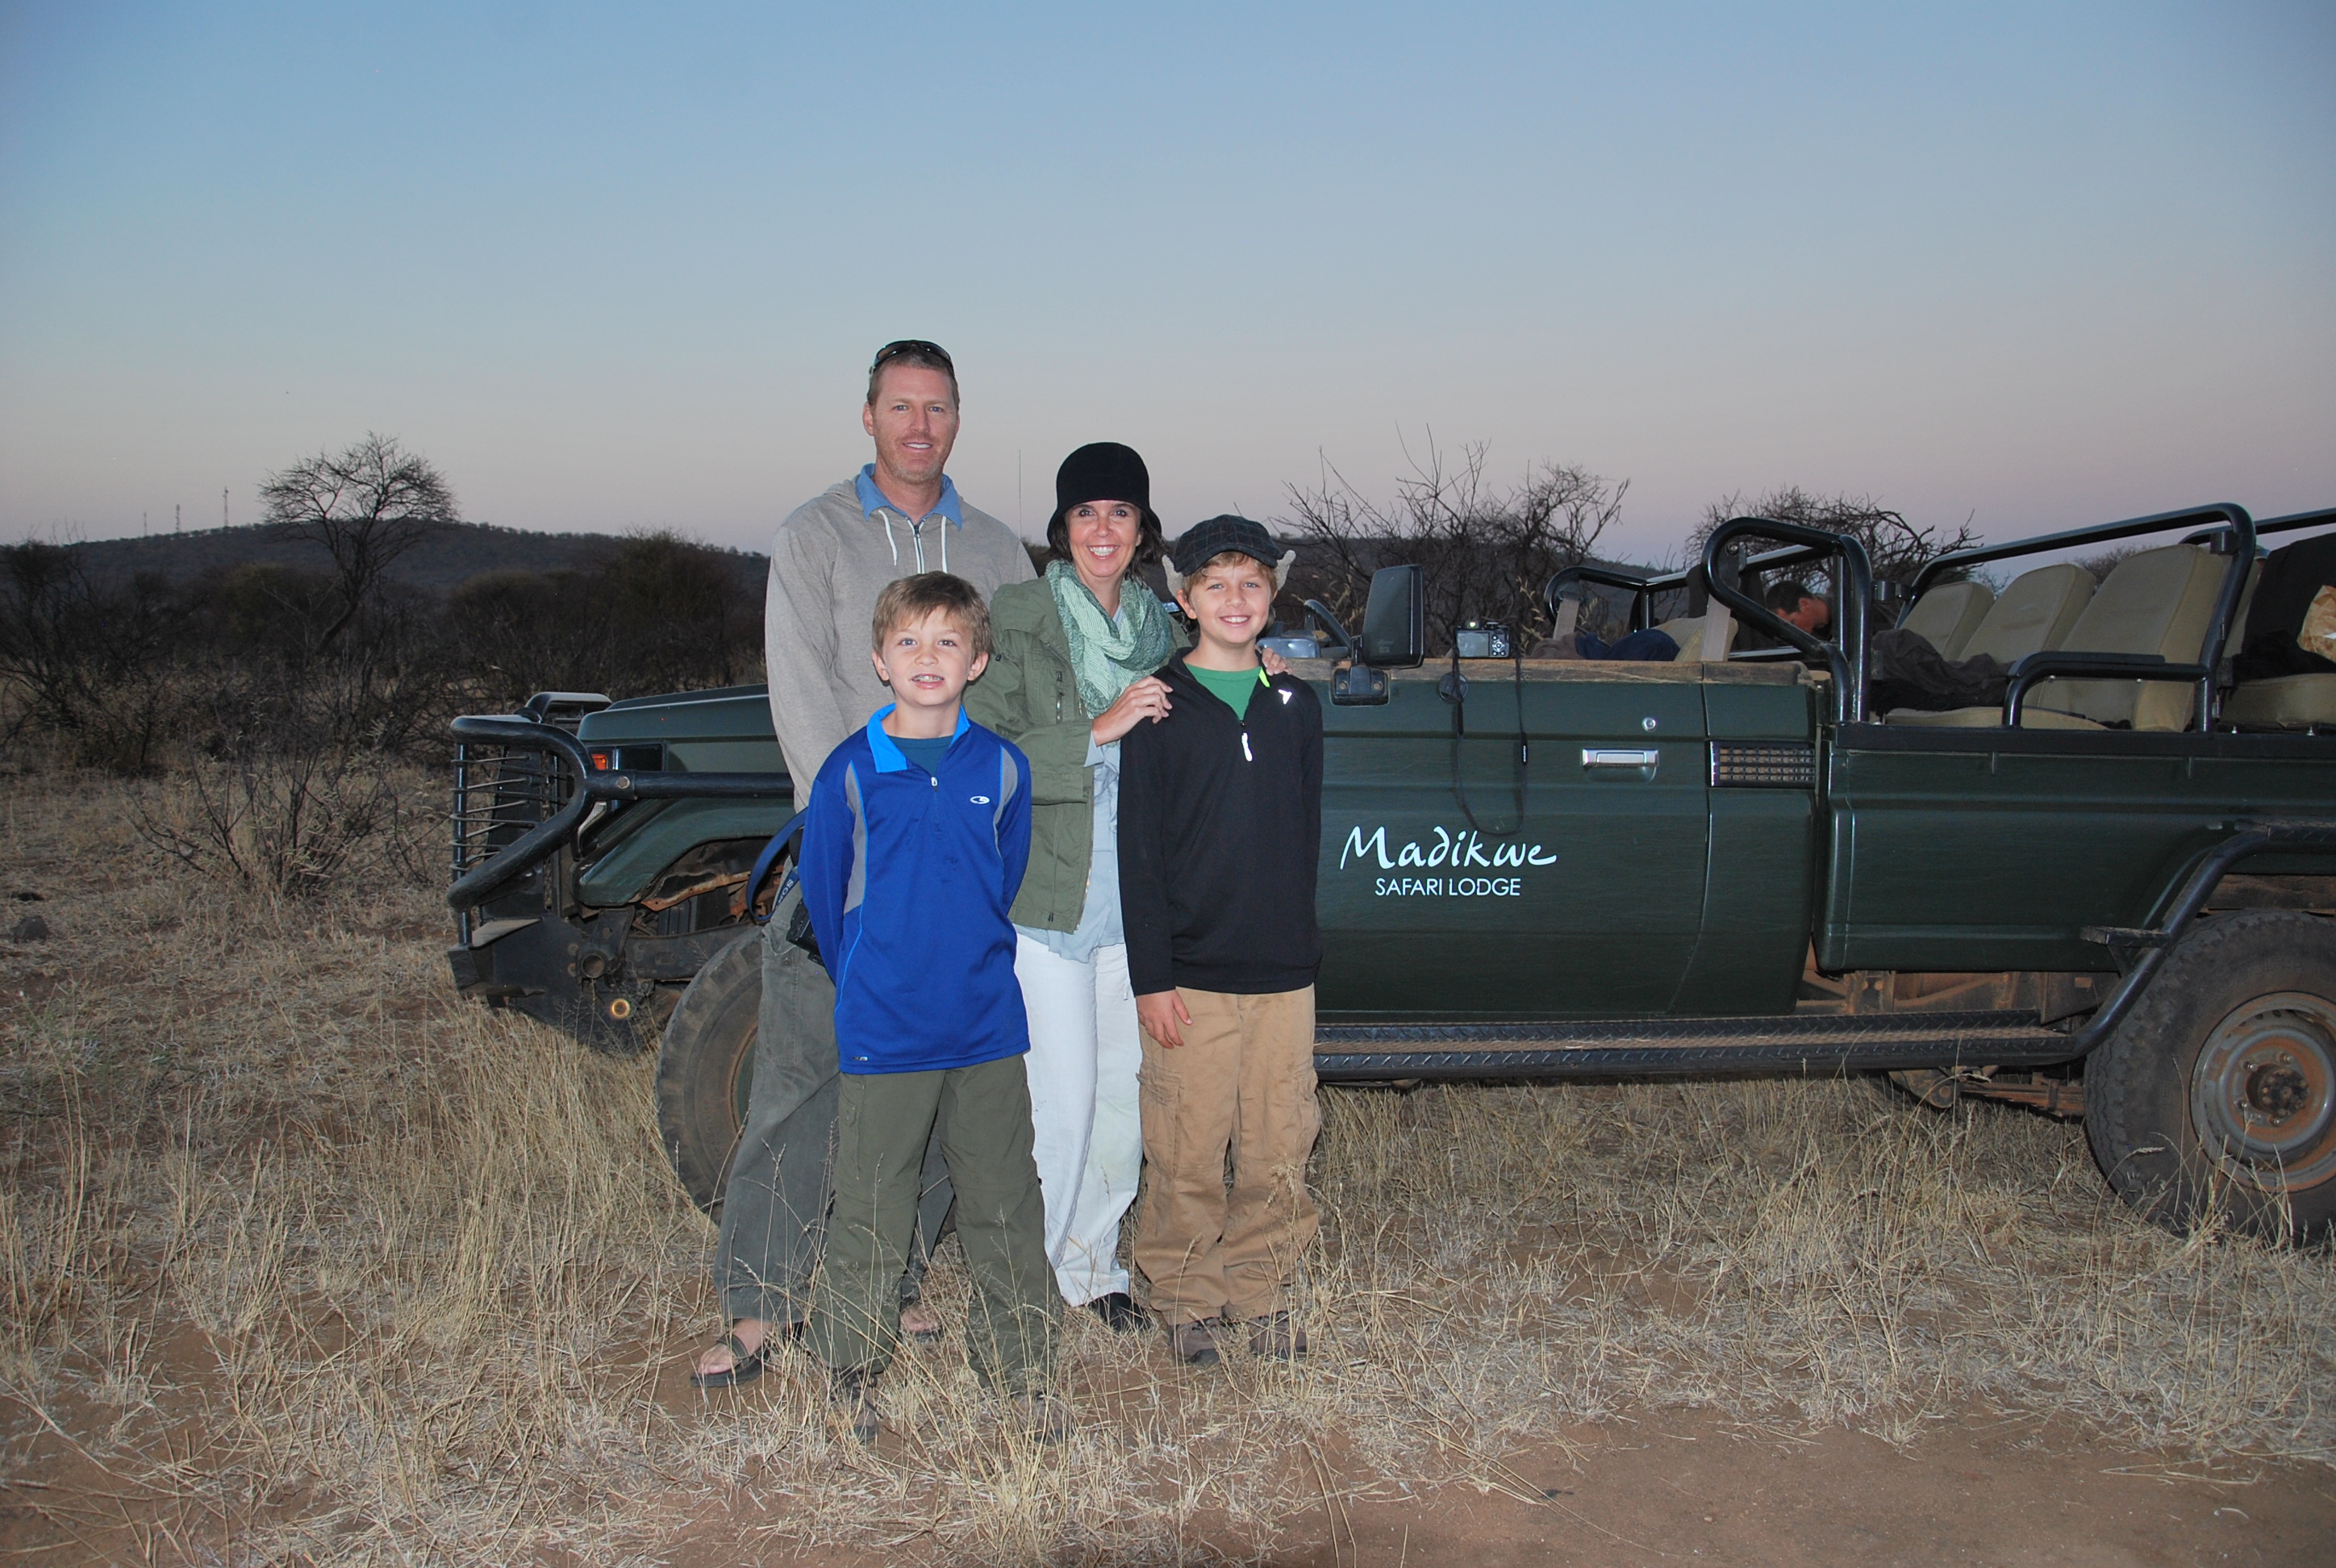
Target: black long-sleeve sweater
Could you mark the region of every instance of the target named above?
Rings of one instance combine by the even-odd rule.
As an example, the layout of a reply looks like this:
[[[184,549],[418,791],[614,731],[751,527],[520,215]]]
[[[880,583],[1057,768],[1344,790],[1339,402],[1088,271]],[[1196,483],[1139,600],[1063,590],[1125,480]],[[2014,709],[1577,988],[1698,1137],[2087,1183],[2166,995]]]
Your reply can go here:
[[[1138,996],[1184,986],[1220,993],[1262,994],[1300,989],[1313,982],[1322,950],[1315,905],[1322,773],[1322,721],[1319,701],[1307,683],[1285,675],[1252,694],[1242,718],[1195,680],[1179,655],[1159,673],[1171,689],[1171,712],[1159,723],[1141,722],[1122,741],[1118,813],[1119,874],[1131,983]]]

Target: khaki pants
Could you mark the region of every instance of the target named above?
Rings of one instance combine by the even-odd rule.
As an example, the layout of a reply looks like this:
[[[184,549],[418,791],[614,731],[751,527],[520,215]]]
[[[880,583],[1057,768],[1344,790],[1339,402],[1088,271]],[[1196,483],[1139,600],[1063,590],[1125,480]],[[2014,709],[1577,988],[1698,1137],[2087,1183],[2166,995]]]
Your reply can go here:
[[[1315,991],[1311,989],[1256,996],[1179,989],[1193,1021],[1183,1028],[1185,1045],[1171,1050],[1144,1036],[1140,1097],[1147,1178],[1134,1256],[1152,1284],[1151,1309],[1166,1327],[1220,1316],[1245,1320],[1284,1310],[1299,1256],[1319,1233],[1319,1216],[1306,1186],[1305,1167],[1320,1126],[1313,1059]]]

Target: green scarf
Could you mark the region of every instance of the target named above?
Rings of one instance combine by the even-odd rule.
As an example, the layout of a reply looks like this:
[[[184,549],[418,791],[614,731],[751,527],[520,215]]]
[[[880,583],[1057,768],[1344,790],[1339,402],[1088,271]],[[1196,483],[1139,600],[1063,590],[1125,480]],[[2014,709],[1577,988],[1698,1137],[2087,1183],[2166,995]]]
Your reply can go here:
[[[1116,626],[1069,563],[1057,560],[1049,562],[1045,573],[1066,636],[1080,696],[1090,718],[1102,714],[1133,681],[1159,670],[1173,650],[1173,637],[1164,609],[1148,589],[1131,575],[1122,580],[1120,613]]]

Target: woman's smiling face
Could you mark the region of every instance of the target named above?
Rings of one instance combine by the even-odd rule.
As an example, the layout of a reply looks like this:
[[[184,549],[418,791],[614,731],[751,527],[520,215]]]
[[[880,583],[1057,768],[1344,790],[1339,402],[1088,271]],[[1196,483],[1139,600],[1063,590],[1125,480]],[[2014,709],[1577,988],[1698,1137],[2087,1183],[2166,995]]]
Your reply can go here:
[[[1065,520],[1072,562],[1082,580],[1101,599],[1110,599],[1105,589],[1114,589],[1132,563],[1141,528],[1142,509],[1128,502],[1099,500],[1078,503],[1066,511]]]

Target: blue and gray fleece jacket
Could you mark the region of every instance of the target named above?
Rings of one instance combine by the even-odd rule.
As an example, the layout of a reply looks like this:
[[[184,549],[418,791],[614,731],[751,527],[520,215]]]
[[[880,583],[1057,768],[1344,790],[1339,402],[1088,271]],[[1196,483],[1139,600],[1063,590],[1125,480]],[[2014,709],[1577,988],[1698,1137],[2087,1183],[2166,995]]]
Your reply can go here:
[[[846,1074],[889,1074],[969,1066],[1024,1053],[1028,1047],[1027,1016],[1015,970],[1016,936],[1007,916],[1027,863],[1030,836],[1029,765],[1017,746],[962,716],[935,774],[914,764],[881,728],[889,705],[830,755],[816,775],[807,812],[799,868],[803,899],[837,992],[835,1020],[840,1069]]]

